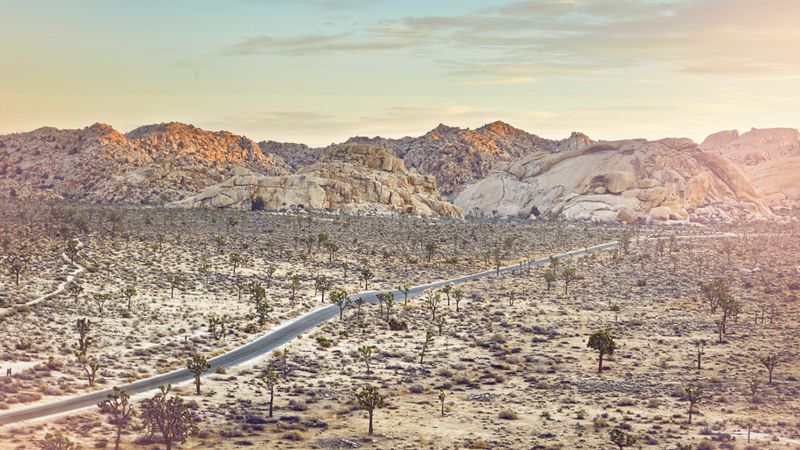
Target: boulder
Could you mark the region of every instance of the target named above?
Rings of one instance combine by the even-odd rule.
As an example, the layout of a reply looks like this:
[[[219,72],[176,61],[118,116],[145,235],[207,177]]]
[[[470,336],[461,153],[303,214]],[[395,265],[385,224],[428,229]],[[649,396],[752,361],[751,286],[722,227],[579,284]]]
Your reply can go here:
[[[671,210],[667,207],[657,207],[650,210],[649,216],[652,220],[665,221],[670,219],[672,214],[673,214]]]
[[[606,188],[608,191],[614,194],[618,194],[631,188],[636,183],[636,179],[633,173],[629,172],[612,172],[606,176],[607,181]]]

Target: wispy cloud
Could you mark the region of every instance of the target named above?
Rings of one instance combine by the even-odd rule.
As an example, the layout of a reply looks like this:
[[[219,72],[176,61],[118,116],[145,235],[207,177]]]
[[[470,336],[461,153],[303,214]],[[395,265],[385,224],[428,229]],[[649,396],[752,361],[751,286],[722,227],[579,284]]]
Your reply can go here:
[[[768,0],[756,2],[745,0],[671,0],[655,2],[635,0],[541,0],[509,3],[492,9],[487,8],[461,15],[437,16],[415,16],[382,20],[347,33],[332,35],[301,35],[289,37],[257,36],[246,39],[225,50],[238,55],[270,53],[292,56],[374,52],[412,51],[420,55],[436,58],[449,76],[466,84],[507,84],[532,82],[543,74],[553,75],[647,65],[695,75],[726,75],[772,77],[799,73],[800,58],[795,46],[800,40],[800,4],[795,0]]]

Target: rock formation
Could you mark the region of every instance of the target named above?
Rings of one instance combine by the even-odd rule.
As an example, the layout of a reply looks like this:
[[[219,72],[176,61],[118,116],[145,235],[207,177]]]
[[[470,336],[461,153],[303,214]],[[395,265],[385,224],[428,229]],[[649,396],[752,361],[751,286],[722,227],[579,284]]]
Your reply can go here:
[[[700,146],[702,149],[719,153],[741,164],[753,185],[769,205],[777,207],[800,208],[800,133],[797,129],[783,128],[773,128],[771,129],[754,129],[741,135],[735,130],[718,132],[707,137]]]
[[[226,132],[208,132],[189,125],[171,123],[141,127],[123,136],[108,125],[98,124],[79,130],[60,130],[53,128],[42,128],[31,132],[0,136],[0,195],[14,195],[30,197],[59,198],[107,203],[117,202],[158,204],[179,199],[226,178],[235,166],[244,166],[264,174],[287,174],[287,167],[278,157],[263,154],[257,144],[249,139]]]
[[[310,165],[301,167],[296,174],[281,176],[262,176],[245,169],[239,169],[234,176],[220,184],[209,187],[196,195],[177,202],[175,206],[190,207],[250,208],[253,202],[260,197],[266,208],[276,209],[300,206],[317,210],[330,209],[353,213],[403,213],[426,216],[461,217],[461,212],[450,204],[437,190],[435,178],[407,170],[403,162],[388,150],[365,145],[344,144],[330,147],[322,152],[318,161]]]
[[[456,198],[455,203],[467,214],[497,214],[505,216],[525,216],[541,214],[559,215],[567,219],[602,221],[671,220],[724,220],[771,217],[771,211],[764,205],[740,168],[718,154],[702,151],[689,139],[664,139],[659,141],[631,140],[598,143],[581,149],[556,153],[538,152],[509,163],[499,164],[490,176],[468,187]]]
[[[515,128],[505,123],[497,121],[473,130],[440,125],[423,136],[397,139],[357,137],[349,139],[346,143],[366,144],[390,150],[405,162],[406,166],[417,169],[422,174],[435,176],[440,191],[449,196],[460,192],[464,186],[484,178],[496,163],[515,159],[539,151],[555,152],[581,148],[594,142],[590,138],[580,133],[573,133],[569,138],[560,140],[548,140]],[[272,142],[260,142],[263,151],[273,153],[287,161],[293,167],[312,164],[326,149],[314,149],[296,144],[283,144]]]

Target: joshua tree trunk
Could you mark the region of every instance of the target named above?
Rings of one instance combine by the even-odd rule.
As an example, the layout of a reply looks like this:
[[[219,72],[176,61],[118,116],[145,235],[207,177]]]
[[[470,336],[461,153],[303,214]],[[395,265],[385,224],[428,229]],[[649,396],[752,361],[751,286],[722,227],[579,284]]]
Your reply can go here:
[[[373,434],[373,411],[371,410],[369,410],[369,425],[368,434],[371,435]]]
[[[119,450],[121,441],[121,434],[122,428],[118,423],[115,441],[115,450]]]
[[[601,352],[599,353],[598,364],[598,373],[600,373],[602,372],[603,364],[603,359],[604,355],[603,352]]]
[[[273,408],[274,390],[274,386],[270,391],[269,411],[269,417],[272,418],[273,416]]]

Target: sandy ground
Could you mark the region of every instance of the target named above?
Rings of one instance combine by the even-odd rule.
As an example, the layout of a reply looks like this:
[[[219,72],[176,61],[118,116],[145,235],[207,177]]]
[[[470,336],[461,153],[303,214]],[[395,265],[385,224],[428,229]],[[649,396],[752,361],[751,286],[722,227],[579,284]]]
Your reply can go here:
[[[193,406],[200,432],[182,448],[459,448],[613,448],[608,431],[620,427],[637,438],[636,447],[674,449],[681,443],[700,448],[748,448],[744,423],[751,421],[751,448],[800,448],[797,285],[800,239],[792,227],[627,229],[589,225],[501,224],[258,214],[237,214],[235,227],[227,227],[229,215],[212,212],[127,209],[122,230],[111,235],[101,218],[86,232],[73,232],[85,245],[78,262],[87,269],[75,279],[84,289],[77,302],[67,291],[1,319],[13,338],[3,341],[1,367],[13,366],[13,377],[0,380],[0,408],[17,408],[105,387],[180,367],[193,350],[211,356],[252,339],[321,303],[311,281],[318,273],[330,276],[335,287],[359,291],[358,269],[366,266],[375,273],[369,289],[393,288],[402,283],[416,284],[493,267],[490,251],[500,247],[503,262],[548,255],[632,235],[664,238],[632,245],[627,254],[598,254],[561,263],[575,268],[578,276],[566,294],[560,278],[548,292],[541,268],[459,285],[464,295],[458,312],[444,300],[437,314],[446,316],[441,332],[420,300],[395,304],[389,315],[407,329],[390,331],[384,306],[365,306],[289,344],[288,373],[276,388],[275,417],[267,417],[268,396],[254,381],[267,364],[283,364],[280,356],[265,357],[246,366],[206,376],[200,397],[189,384],[175,388]],[[32,448],[45,432],[59,430],[89,448],[112,439],[112,426],[94,409],[80,413],[0,428],[0,448]],[[63,265],[64,236],[51,236],[31,218],[6,214],[7,229],[29,229],[19,240],[40,247],[41,270],[29,270],[19,289],[29,301],[54,289],[74,269]],[[719,344],[715,324],[720,312],[711,313],[697,285],[716,276],[725,279],[745,308]],[[238,298],[229,258],[234,251],[247,255],[252,262],[236,271],[239,279],[267,284],[266,267],[276,267],[266,298],[275,309],[267,326],[257,326],[249,293]],[[96,342],[88,354],[102,364],[96,385],[90,388],[74,356],[75,320],[89,317]],[[387,406],[375,411],[375,435],[366,436],[366,413],[355,405],[355,391],[368,383],[381,387]],[[597,373],[597,354],[585,345],[590,333],[610,328],[619,347],[601,375]],[[702,386],[705,396],[690,427],[680,390],[691,383]],[[227,316],[235,332],[218,341],[207,330],[208,314]],[[141,439],[145,432],[137,422],[124,435],[125,448],[158,447]],[[332,261],[323,246],[307,247],[303,240],[324,233],[339,247]],[[758,358],[771,353],[781,356],[771,386]],[[181,273],[187,280],[170,299],[168,273]],[[130,311],[118,291],[130,284],[138,289]],[[696,369],[694,340],[706,339],[702,370]],[[356,350],[365,345],[374,347],[370,374]],[[290,302],[290,273],[302,278],[296,302]],[[418,359],[427,329],[435,336],[422,364]],[[114,293],[101,312],[93,293]],[[750,379],[762,380],[754,397],[750,391]],[[73,212],[102,218],[106,210]],[[736,238],[719,238],[720,230],[737,232]],[[197,269],[203,261],[211,268],[207,277]],[[442,417],[439,393],[445,392],[445,413]],[[435,249],[429,262],[425,246],[431,242]],[[215,236],[225,236],[225,244],[218,247]],[[17,289],[5,278],[2,288]]]

